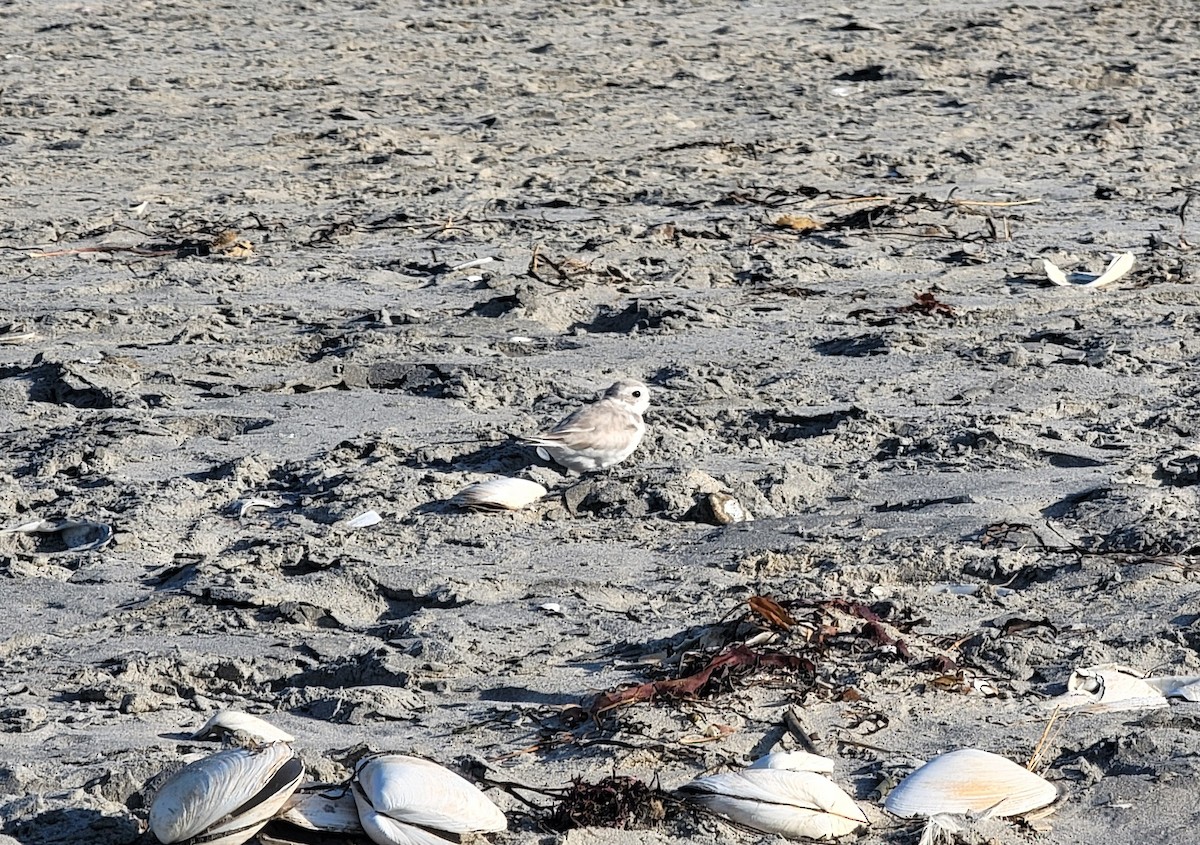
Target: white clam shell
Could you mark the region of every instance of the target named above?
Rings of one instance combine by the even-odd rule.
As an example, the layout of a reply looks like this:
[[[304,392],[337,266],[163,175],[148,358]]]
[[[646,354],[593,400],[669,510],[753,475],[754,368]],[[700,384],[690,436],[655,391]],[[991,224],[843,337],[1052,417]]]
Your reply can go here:
[[[739,772],[723,773],[696,779],[682,788],[689,799],[734,821],[760,831],[778,834],[789,838],[830,839],[850,834],[868,824],[866,816],[850,796],[836,784],[819,773],[773,768],[751,768]]]
[[[546,488],[535,482],[521,478],[501,477],[471,485],[456,495],[450,502],[461,507],[476,510],[521,510],[542,498],[547,494]]]
[[[885,808],[894,815],[908,817],[987,812],[991,815],[1003,817],[1021,815],[1051,805],[1059,796],[1054,785],[1004,757],[981,750],[967,748],[939,755],[911,773],[890,792],[885,801]]]
[[[1141,676],[1136,670],[1115,664],[1103,664],[1095,666],[1075,668],[1067,683],[1067,693],[1047,703],[1064,708],[1081,708],[1087,712],[1104,712],[1137,709],[1163,708],[1168,706],[1168,701],[1160,688]]]
[[[346,834],[362,834],[364,830],[361,824],[357,804],[352,794],[340,787],[335,787],[332,793],[328,788],[316,791],[297,791],[287,802],[277,818],[304,829]]]
[[[368,836],[379,845],[444,845],[446,838],[435,833],[456,834],[499,831],[507,829],[507,819],[497,806],[473,784],[442,766],[427,760],[403,755],[386,755],[368,760],[359,770],[353,786],[361,823]]]
[[[204,725],[191,735],[191,739],[220,738],[238,732],[263,744],[277,742],[294,742],[294,737],[285,731],[270,724],[261,718],[235,710],[223,709],[214,713]]]
[[[796,771],[805,771],[824,774],[831,774],[834,770],[834,761],[826,757],[804,751],[773,751],[755,760],[748,768],[753,769],[776,769]]]
[[[161,843],[176,843],[203,836],[205,845],[237,845],[250,839],[277,813],[299,785],[304,776],[303,765],[287,744],[275,743],[256,750],[238,748],[221,751],[187,765],[168,779],[156,793],[150,809],[149,820],[151,830]]]

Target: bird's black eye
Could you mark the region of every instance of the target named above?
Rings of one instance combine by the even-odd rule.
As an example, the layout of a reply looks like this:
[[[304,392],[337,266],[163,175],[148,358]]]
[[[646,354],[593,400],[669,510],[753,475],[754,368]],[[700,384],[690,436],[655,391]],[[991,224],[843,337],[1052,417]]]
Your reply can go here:
[[[635,398],[639,398],[642,396],[642,392],[640,390],[636,390],[632,392],[632,396]]]

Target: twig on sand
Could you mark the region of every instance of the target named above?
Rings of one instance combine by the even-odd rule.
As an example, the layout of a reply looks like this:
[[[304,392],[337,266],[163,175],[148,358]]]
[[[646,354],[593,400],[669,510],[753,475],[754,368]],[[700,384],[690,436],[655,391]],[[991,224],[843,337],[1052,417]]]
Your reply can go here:
[[[837,740],[838,745],[846,745],[885,754],[895,754],[896,750],[877,745],[843,737],[839,737]]]
[[[236,231],[229,229],[224,229],[210,239],[188,239],[155,243],[145,246],[104,245],[77,247],[26,253],[33,258],[45,258],[94,253],[110,254],[125,253],[145,257],[206,257],[212,255],[245,259],[253,254],[253,247],[248,241],[240,240]]]
[[[1040,198],[1032,198],[1029,199],[1006,201],[962,200],[958,199],[950,199],[949,202],[954,205],[960,206],[997,207],[997,208],[1030,205],[1042,202]]]
[[[471,773],[475,780],[486,786],[498,788],[532,809],[543,812],[546,808],[518,794],[517,790],[526,791],[553,798],[560,798],[565,790],[561,789],[550,789],[532,786],[514,781],[508,780],[497,780],[485,772],[473,771]]]
[[[805,751],[811,754],[819,754],[807,731],[800,720],[798,708],[792,705],[784,715],[784,722],[789,732]]]
[[[1057,721],[1061,711],[1061,706],[1056,706],[1052,712],[1045,728],[1025,768],[1030,771],[1034,771],[1042,766],[1043,760],[1042,758],[1044,749],[1052,734],[1052,730]]]
[[[864,195],[862,196],[840,197],[830,198],[822,202],[827,205],[869,202],[877,202],[888,203],[895,202],[898,198],[885,195]]]
[[[109,246],[93,246],[91,247],[79,247],[48,251],[27,253],[31,258],[45,258],[90,253],[128,253],[141,256],[154,257],[161,257],[176,254],[179,248],[163,249],[149,249],[137,247]]]
[[[537,273],[541,244],[539,243],[534,245],[531,255],[527,270],[527,274],[538,281],[543,281]]]

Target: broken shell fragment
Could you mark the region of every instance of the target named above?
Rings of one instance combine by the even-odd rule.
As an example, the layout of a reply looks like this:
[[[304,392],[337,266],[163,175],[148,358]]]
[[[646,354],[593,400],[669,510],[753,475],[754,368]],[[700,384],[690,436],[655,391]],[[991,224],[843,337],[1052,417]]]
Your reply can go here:
[[[357,529],[369,527],[376,525],[382,522],[382,516],[373,509],[365,511],[345,520],[341,524],[345,527],[351,529]]]
[[[1168,698],[1180,698],[1190,701],[1200,700],[1200,677],[1190,676],[1144,677],[1138,670],[1117,664],[1100,664],[1095,666],[1075,668],[1068,680],[1066,693],[1046,702],[1047,706],[1081,710],[1092,713],[1140,709],[1164,708],[1168,706]]]
[[[900,817],[930,816],[942,814],[984,813],[1002,817],[1022,815],[1048,806],[1058,799],[1058,789],[1046,780],[1004,757],[981,750],[968,748],[945,753],[929,761],[904,778],[887,796],[884,808]]]
[[[228,509],[229,513],[236,516],[240,519],[245,518],[256,511],[264,509],[274,509],[282,506],[278,503],[264,498],[249,498],[237,500],[231,503]]]
[[[150,829],[161,843],[175,843],[202,837],[205,845],[238,845],[252,838],[280,809],[297,788],[304,776],[303,764],[287,744],[274,743],[255,750],[240,748],[221,751],[187,765],[170,777],[155,794],[149,813]]]
[[[109,525],[93,521],[64,519],[66,520],[39,520],[27,523],[11,528],[0,530],[0,534],[57,535],[57,542],[40,542],[35,551],[39,553],[74,552],[93,551],[103,549],[113,538],[113,528]]]
[[[28,330],[24,324],[13,322],[9,322],[0,327],[0,344],[16,344],[28,342],[40,338],[36,332]]]
[[[1159,691],[1167,698],[1179,698],[1191,702],[1200,702],[1200,676],[1167,676],[1169,677],[1148,678],[1146,682]]]
[[[1067,692],[1047,703],[1064,708],[1081,708],[1086,712],[1106,712],[1135,709],[1162,708],[1169,706],[1164,694],[1131,668],[1114,664],[1102,664],[1091,667],[1082,667],[1074,669],[1067,683]]]
[[[548,494],[546,488],[535,482],[519,478],[502,477],[474,484],[466,488],[451,499],[451,503],[466,509],[490,511],[520,511]]]
[[[1056,265],[1047,259],[1043,259],[1044,269],[1050,282],[1057,286],[1075,286],[1091,288],[1100,287],[1116,281],[1128,274],[1132,270],[1134,263],[1134,257],[1132,253],[1114,254],[1113,259],[1104,272],[1098,275],[1081,273],[1074,273],[1068,274]]]
[[[329,794],[329,787],[319,786],[312,789],[306,787],[293,795],[276,818],[292,825],[309,830],[346,834],[363,834],[356,801],[349,791],[336,787],[340,794]]]
[[[698,778],[681,788],[688,799],[733,821],[763,832],[778,834],[789,838],[832,839],[852,833],[868,824],[866,816],[849,795],[832,781],[817,772],[772,768],[750,768],[739,772],[724,773]]]
[[[235,734],[242,734],[262,744],[277,742],[294,742],[293,736],[258,717],[235,710],[223,709],[214,713],[204,725],[191,735],[191,739],[222,738]]]
[[[453,834],[497,832],[507,829],[507,819],[497,806],[481,791],[462,777],[431,761],[403,755],[386,755],[370,759],[361,767],[352,786],[361,824],[368,836],[379,845],[443,845]]]

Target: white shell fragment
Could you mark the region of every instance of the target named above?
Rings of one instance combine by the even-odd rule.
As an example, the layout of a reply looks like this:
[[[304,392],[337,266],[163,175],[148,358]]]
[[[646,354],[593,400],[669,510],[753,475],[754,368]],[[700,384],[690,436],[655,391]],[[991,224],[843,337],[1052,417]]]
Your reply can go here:
[[[491,256],[485,256],[483,257],[463,262],[450,268],[453,271],[459,271],[478,267],[498,260]]]
[[[957,835],[971,828],[971,820],[963,817],[950,814],[938,814],[927,818],[926,824],[917,845],[954,845],[959,841]]]
[[[270,500],[262,498],[248,498],[234,501],[229,507],[229,511],[234,514],[240,519],[245,518],[256,511],[266,509],[273,509],[281,507],[280,503]]]
[[[203,726],[191,735],[191,739],[222,738],[237,733],[242,734],[264,744],[276,742],[294,742],[293,736],[258,717],[235,710],[223,709],[213,714]]]
[[[832,774],[834,770],[834,761],[826,757],[804,751],[773,751],[755,760],[748,768],[753,769],[779,769],[795,771],[805,771],[824,774]]]
[[[1200,700],[1200,677],[1172,677],[1147,678],[1135,669],[1117,664],[1100,664],[1095,666],[1075,668],[1068,680],[1066,693],[1048,701],[1046,705],[1070,709],[1077,708],[1091,713],[1168,707],[1168,698],[1173,697],[1193,701]]]
[[[987,813],[993,816],[1005,817],[1026,814],[1052,804],[1059,796],[1054,785],[1006,758],[982,750],[966,748],[946,753],[932,759],[906,777],[886,796],[885,809],[899,817],[931,816],[942,814]]]
[[[984,595],[989,597],[1002,598],[1013,595],[1016,591],[1010,588],[972,583],[965,584],[946,582],[941,582],[930,585],[929,589],[932,594],[945,594],[959,596],[971,596]]]
[[[507,829],[507,819],[497,806],[481,791],[462,777],[431,761],[403,755],[385,755],[368,760],[361,768],[352,786],[362,826],[370,839],[379,845],[444,845],[449,834],[480,833],[501,831]]]
[[[345,834],[363,834],[356,801],[350,792],[340,787],[326,788],[320,787],[315,791],[309,791],[309,786],[290,797],[277,818],[295,826],[306,829]]]
[[[1104,664],[1096,666],[1075,668],[1067,682],[1067,693],[1050,702],[1064,708],[1081,708],[1087,712],[1104,712],[1137,709],[1164,708],[1168,706],[1167,698],[1133,669],[1115,664]]]
[[[1115,282],[1129,273],[1134,265],[1134,257],[1132,253],[1127,253],[1116,254],[1104,272],[1099,275],[1080,273],[1074,273],[1068,274],[1047,259],[1043,260],[1044,268],[1050,282],[1057,286],[1076,286],[1092,288],[1099,287]]]
[[[346,519],[341,523],[344,527],[352,529],[357,529],[369,527],[379,524],[382,520],[382,516],[374,510],[367,510],[351,518]]]
[[[451,499],[451,503],[463,508],[474,510],[497,511],[507,510],[514,511],[522,510],[545,496],[548,492],[542,485],[532,481],[519,478],[501,477],[470,485]]]
[[[239,748],[221,751],[187,765],[168,779],[156,793],[149,814],[150,829],[161,843],[175,843],[201,837],[206,845],[238,845],[252,838],[281,808],[299,785],[304,776],[303,764],[287,744],[277,743],[253,750]]]
[[[850,834],[868,824],[866,816],[849,795],[831,780],[816,772],[769,768],[750,768],[739,772],[724,773],[698,778],[681,788],[687,798],[733,821],[763,832],[778,834],[789,838],[832,839]]]
[[[113,538],[113,528],[109,525],[93,521],[64,519],[66,520],[37,520],[11,528],[0,530],[0,534],[58,534],[67,552],[93,551],[103,549]]]
[[[1179,698],[1191,702],[1200,702],[1200,676],[1169,676],[1171,677],[1150,678],[1146,680],[1150,685],[1160,690],[1165,697],[1172,698]]]
[[[28,342],[39,338],[40,337],[36,332],[27,330],[23,324],[11,322],[0,326],[0,344],[18,344]]]

